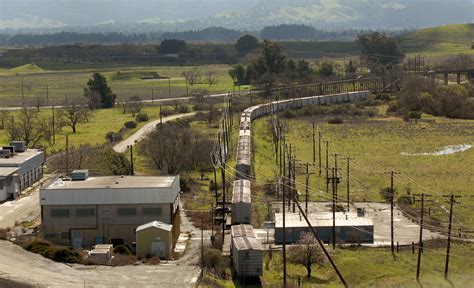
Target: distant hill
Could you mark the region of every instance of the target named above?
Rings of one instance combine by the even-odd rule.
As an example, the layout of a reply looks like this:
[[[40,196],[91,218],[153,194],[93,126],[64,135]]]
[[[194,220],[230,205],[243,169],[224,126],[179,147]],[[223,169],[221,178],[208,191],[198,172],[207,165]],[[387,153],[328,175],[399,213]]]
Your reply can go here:
[[[335,29],[339,30],[356,29],[383,29],[387,30],[430,27],[456,23],[467,23],[473,21],[473,0],[277,0],[194,0],[180,1],[158,0],[94,0],[64,0],[60,1],[42,0],[29,1],[7,0],[0,0],[1,5],[0,30],[8,31],[22,29],[22,31],[49,32],[65,31],[84,32],[123,32],[134,33],[156,31],[170,31],[174,32],[200,29],[215,26],[238,30],[255,31],[267,26],[283,24],[303,24],[312,26],[318,29]]]
[[[12,72],[19,73],[30,73],[41,72],[45,71],[44,69],[39,66],[35,64],[26,64],[21,66],[20,66],[10,69]]]
[[[474,23],[472,24],[455,24],[417,30],[398,36],[398,40],[402,48],[407,52],[417,52],[421,51],[428,52],[440,52],[448,51],[451,53],[458,51],[459,52],[463,52],[471,50],[471,44],[474,39]]]

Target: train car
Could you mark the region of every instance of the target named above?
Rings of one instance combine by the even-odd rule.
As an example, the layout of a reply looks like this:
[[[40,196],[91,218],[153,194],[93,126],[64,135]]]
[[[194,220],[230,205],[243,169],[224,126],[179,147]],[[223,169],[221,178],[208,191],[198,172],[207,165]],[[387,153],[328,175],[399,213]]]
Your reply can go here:
[[[253,226],[245,224],[242,224],[238,225],[233,225],[231,228],[231,238],[238,237],[243,237],[243,236],[256,238],[256,236],[253,229]]]
[[[241,224],[250,224],[252,211],[251,202],[251,185],[249,180],[235,180],[233,183],[233,190],[231,206],[232,208],[232,222],[231,220],[232,225]]]
[[[263,275],[263,256],[264,250],[262,244],[254,237],[243,236],[241,237],[234,237],[232,240],[232,260],[235,271],[239,276],[244,277],[258,277]]]
[[[251,177],[251,135],[244,135],[239,137],[237,146],[236,159],[236,168],[237,172],[236,179],[247,179]]]

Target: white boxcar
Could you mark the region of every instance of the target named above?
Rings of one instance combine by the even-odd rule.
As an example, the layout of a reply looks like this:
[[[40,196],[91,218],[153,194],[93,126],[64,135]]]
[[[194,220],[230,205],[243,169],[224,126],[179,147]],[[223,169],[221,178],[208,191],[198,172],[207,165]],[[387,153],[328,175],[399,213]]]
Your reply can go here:
[[[235,180],[233,183],[232,211],[232,225],[239,224],[250,224],[252,207],[251,206],[251,189],[249,180]]]
[[[246,277],[255,277],[262,276],[263,272],[263,256],[264,250],[260,242],[256,238],[243,236],[244,237],[234,237],[232,240],[232,259],[235,271],[239,276]]]

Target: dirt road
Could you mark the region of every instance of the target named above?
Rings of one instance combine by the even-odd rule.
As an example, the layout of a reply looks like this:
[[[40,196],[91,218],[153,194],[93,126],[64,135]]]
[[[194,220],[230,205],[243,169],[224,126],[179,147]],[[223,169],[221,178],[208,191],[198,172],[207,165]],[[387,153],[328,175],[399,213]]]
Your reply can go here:
[[[120,153],[124,153],[127,149],[127,145],[133,145],[138,142],[142,140],[150,133],[155,129],[156,125],[160,123],[160,120],[155,120],[148,123],[136,132],[126,139],[113,146],[114,151]],[[189,113],[173,115],[166,117],[162,118],[163,123],[177,119],[192,116],[196,114],[196,112]]]

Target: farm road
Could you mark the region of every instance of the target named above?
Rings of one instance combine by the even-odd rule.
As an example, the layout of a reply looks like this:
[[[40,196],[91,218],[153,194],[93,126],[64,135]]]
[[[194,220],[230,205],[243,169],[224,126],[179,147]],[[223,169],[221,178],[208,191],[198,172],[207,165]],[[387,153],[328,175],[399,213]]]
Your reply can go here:
[[[126,139],[113,146],[114,151],[119,153],[123,153],[127,150],[127,146],[132,145],[139,142],[145,138],[149,133],[151,133],[160,122],[159,119],[148,123]],[[163,123],[181,118],[192,116],[196,114],[196,112],[190,112],[192,113],[179,114],[166,117],[163,117],[162,120]]]

